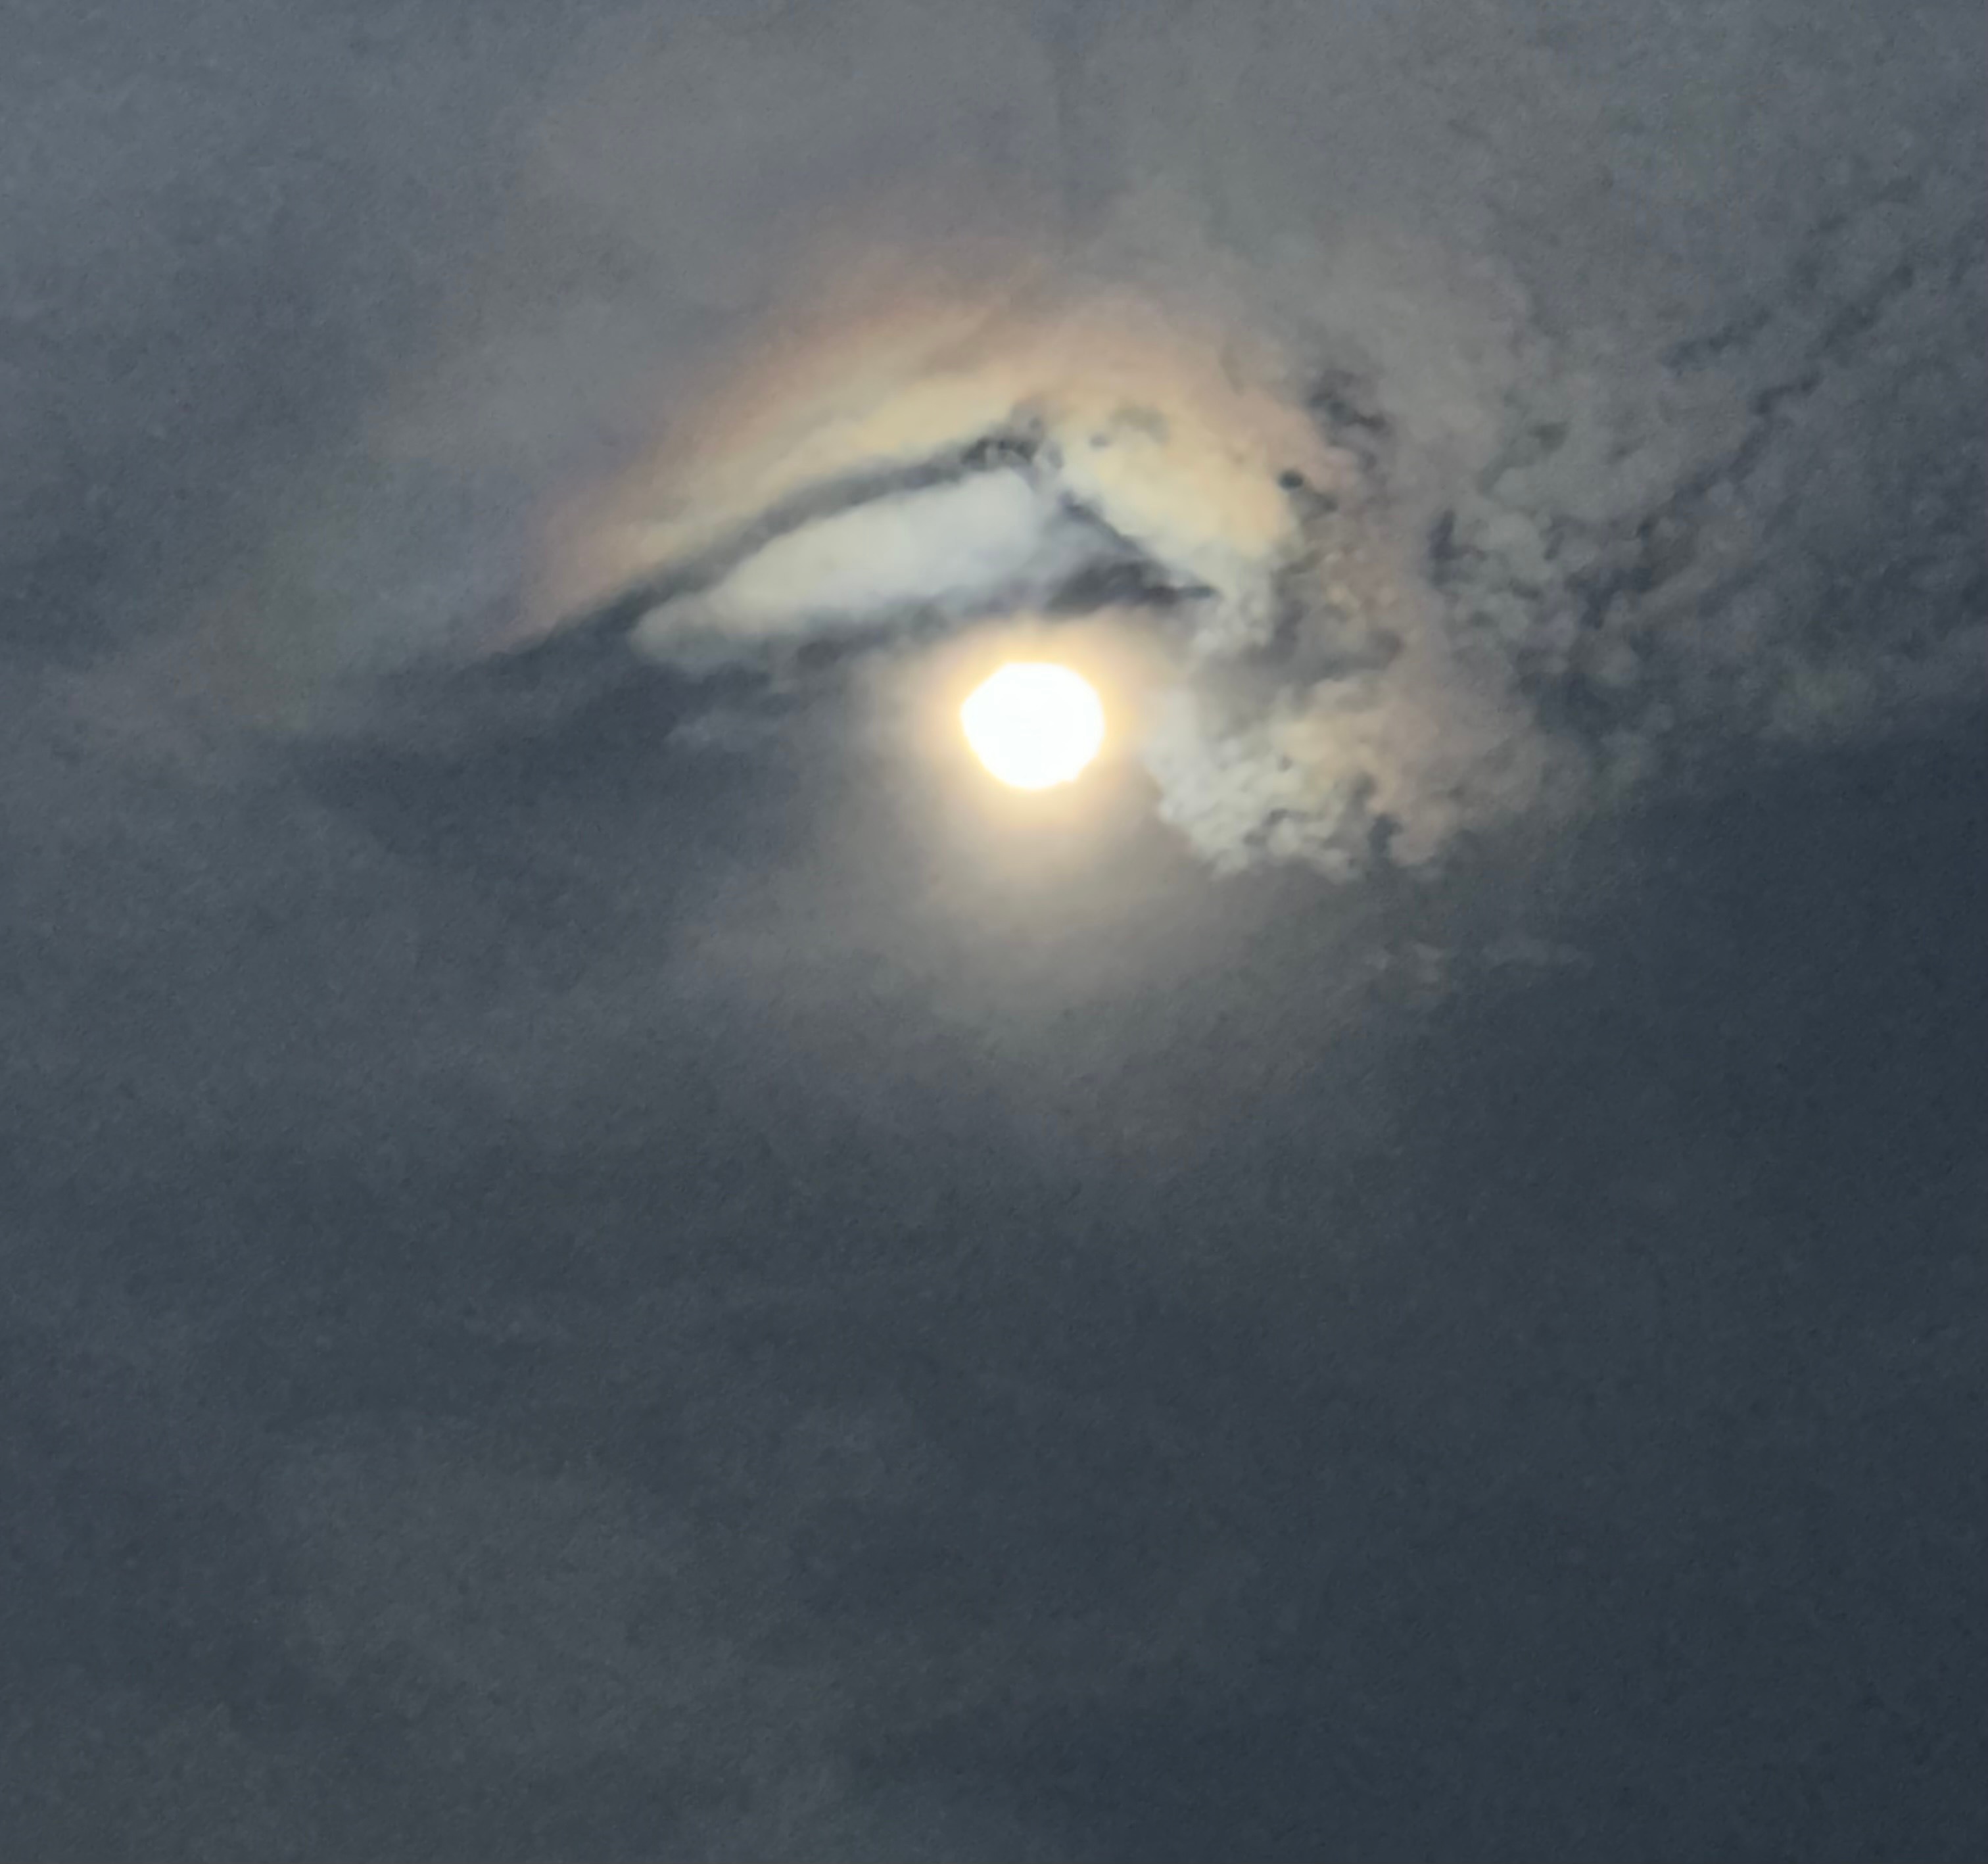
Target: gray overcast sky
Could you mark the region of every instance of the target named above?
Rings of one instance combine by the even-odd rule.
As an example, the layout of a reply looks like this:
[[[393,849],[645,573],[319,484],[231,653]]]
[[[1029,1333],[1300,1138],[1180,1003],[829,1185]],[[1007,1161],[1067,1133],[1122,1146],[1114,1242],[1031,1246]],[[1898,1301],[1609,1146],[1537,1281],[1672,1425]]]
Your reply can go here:
[[[1983,17],[1974,5],[1441,3],[609,5],[12,0],[0,44],[0,1856],[1973,1859],[1988,1849],[1988,1480],[1983,1426],[1988,591]],[[1066,623],[1168,725],[1043,810],[1006,806],[957,756],[941,697],[990,629],[1006,479],[918,507],[906,479],[1020,412],[1046,473],[1178,598]],[[745,568],[626,631],[569,622],[593,597],[720,540]],[[870,527],[840,610],[765,538],[856,499]]]

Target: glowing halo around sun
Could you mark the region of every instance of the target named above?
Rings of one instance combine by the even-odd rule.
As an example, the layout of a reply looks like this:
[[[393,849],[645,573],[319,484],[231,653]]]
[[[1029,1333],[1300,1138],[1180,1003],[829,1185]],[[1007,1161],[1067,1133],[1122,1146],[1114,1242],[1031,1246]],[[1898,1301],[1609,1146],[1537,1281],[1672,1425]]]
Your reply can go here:
[[[968,743],[989,773],[1004,784],[1027,791],[1043,790],[1072,782],[1093,762],[1104,743],[1106,728],[1103,703],[1090,683],[1068,667],[1046,662],[1013,662],[1001,667],[972,692],[961,707],[960,719]]]

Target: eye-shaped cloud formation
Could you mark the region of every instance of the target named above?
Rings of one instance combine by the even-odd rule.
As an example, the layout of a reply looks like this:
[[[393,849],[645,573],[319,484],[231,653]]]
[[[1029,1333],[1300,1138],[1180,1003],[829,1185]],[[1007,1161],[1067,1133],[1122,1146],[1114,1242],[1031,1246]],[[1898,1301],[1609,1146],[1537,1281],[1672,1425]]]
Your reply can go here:
[[[1686,350],[1604,381],[1574,353],[1519,334],[1496,374],[1422,343],[1426,378],[1461,383],[1443,398],[1380,366],[1337,365],[1329,328],[1269,343],[1232,299],[1215,317],[1123,289],[857,319],[731,389],[635,489],[619,523],[596,513],[580,526],[593,575],[643,560],[656,566],[622,587],[641,652],[684,667],[829,638],[895,639],[1014,611],[1077,612],[1105,604],[1142,617],[1170,650],[1175,677],[1138,724],[1161,816],[1219,867],[1293,858],[1344,874],[1376,858],[1425,863],[1463,831],[1783,744],[1924,727],[1980,700],[1984,678],[1980,552],[1965,501],[1980,472],[1973,449],[1898,468],[1942,503],[1912,538],[1882,536],[1869,462],[1831,458],[1885,369],[1860,343],[1939,343],[1939,294],[1922,276],[1898,271],[1846,286],[1833,316],[1765,314],[1704,357]]]
[[[1350,167],[1327,195],[1290,134],[1310,103],[1259,62],[1251,110],[1226,106],[1219,151],[1149,108],[1177,57],[1204,88],[1229,83],[1214,14],[1171,48],[1100,63],[1053,110],[1052,48],[1018,25],[952,46],[944,82],[889,92],[939,181],[901,217],[851,141],[844,168],[783,142],[820,86],[806,44],[775,36],[735,55],[712,39],[697,56],[744,61],[769,106],[746,120],[696,96],[661,111],[654,88],[698,63],[616,53],[549,117],[549,188],[670,270],[630,316],[593,304],[434,381],[427,404],[394,410],[371,472],[284,528],[310,598],[254,605],[257,629],[309,607],[356,613],[341,583],[369,583],[365,628],[470,648],[532,641],[516,666],[565,665],[601,641],[688,674],[914,643],[993,618],[1111,612],[1146,628],[1169,672],[1137,723],[1160,815],[1218,866],[1292,858],[1345,874],[1378,859],[1424,864],[1469,831],[1783,748],[1934,726],[1982,696],[1985,577],[1980,540],[1983,260],[1971,204],[1933,163],[1847,168],[1808,223],[1776,234],[1711,312],[1620,302],[1609,280],[1664,275],[1659,255],[1608,253],[1571,286],[1528,233],[1493,259],[1434,159]],[[1044,107],[1006,166],[989,71]],[[943,223],[997,167],[1016,184],[957,242]],[[1344,95],[1332,140],[1396,132],[1405,151],[1434,127],[1372,123]],[[920,30],[911,10],[884,6],[871,20],[880,49]],[[735,214],[681,181],[737,168]],[[1061,137],[1085,186],[1037,158]],[[614,433],[612,470],[588,457],[588,427]],[[1059,191],[1089,202],[1074,225],[1051,210]]]
[[[1219,866],[1287,857],[1348,872],[1376,852],[1425,861],[1468,822],[1492,819],[1531,799],[1547,759],[1528,736],[1496,665],[1470,673],[1435,625],[1426,591],[1405,570],[1368,441],[1386,423],[1357,402],[1357,384],[1322,383],[1250,330],[1172,312],[1150,296],[1100,289],[1077,298],[1026,293],[992,310],[896,313],[817,339],[812,382],[742,380],[653,470],[570,523],[563,578],[647,657],[686,670],[775,656],[810,642],[902,640],[1002,615],[1080,614],[1104,607],[1144,626],[1165,648],[1173,674],[1135,727],[1164,817]]]

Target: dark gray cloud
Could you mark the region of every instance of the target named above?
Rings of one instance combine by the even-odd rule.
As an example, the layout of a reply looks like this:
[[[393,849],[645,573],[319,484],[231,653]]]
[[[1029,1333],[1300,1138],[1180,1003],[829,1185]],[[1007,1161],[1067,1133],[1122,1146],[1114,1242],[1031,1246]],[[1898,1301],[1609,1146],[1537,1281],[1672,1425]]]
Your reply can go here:
[[[1980,22],[1973,8],[1371,6],[333,6],[222,2],[174,9],[15,6],[0,33],[0,1851],[24,1855],[1971,1856],[1980,1849],[1979,1277],[1983,537]],[[1138,756],[1026,816],[959,777],[940,699],[1004,628],[1051,635],[1144,705]]]

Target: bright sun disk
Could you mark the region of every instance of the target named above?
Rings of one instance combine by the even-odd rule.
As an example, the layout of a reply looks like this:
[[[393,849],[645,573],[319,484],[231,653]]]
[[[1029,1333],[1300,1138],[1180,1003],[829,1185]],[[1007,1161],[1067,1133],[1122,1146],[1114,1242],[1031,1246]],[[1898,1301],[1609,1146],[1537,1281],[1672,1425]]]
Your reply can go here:
[[[1102,702],[1090,684],[1069,668],[1053,664],[1016,662],[1002,667],[974,691],[962,706],[961,720],[968,742],[991,774],[1012,787],[1043,790],[1072,781],[1093,761],[1104,743],[1105,722]]]

